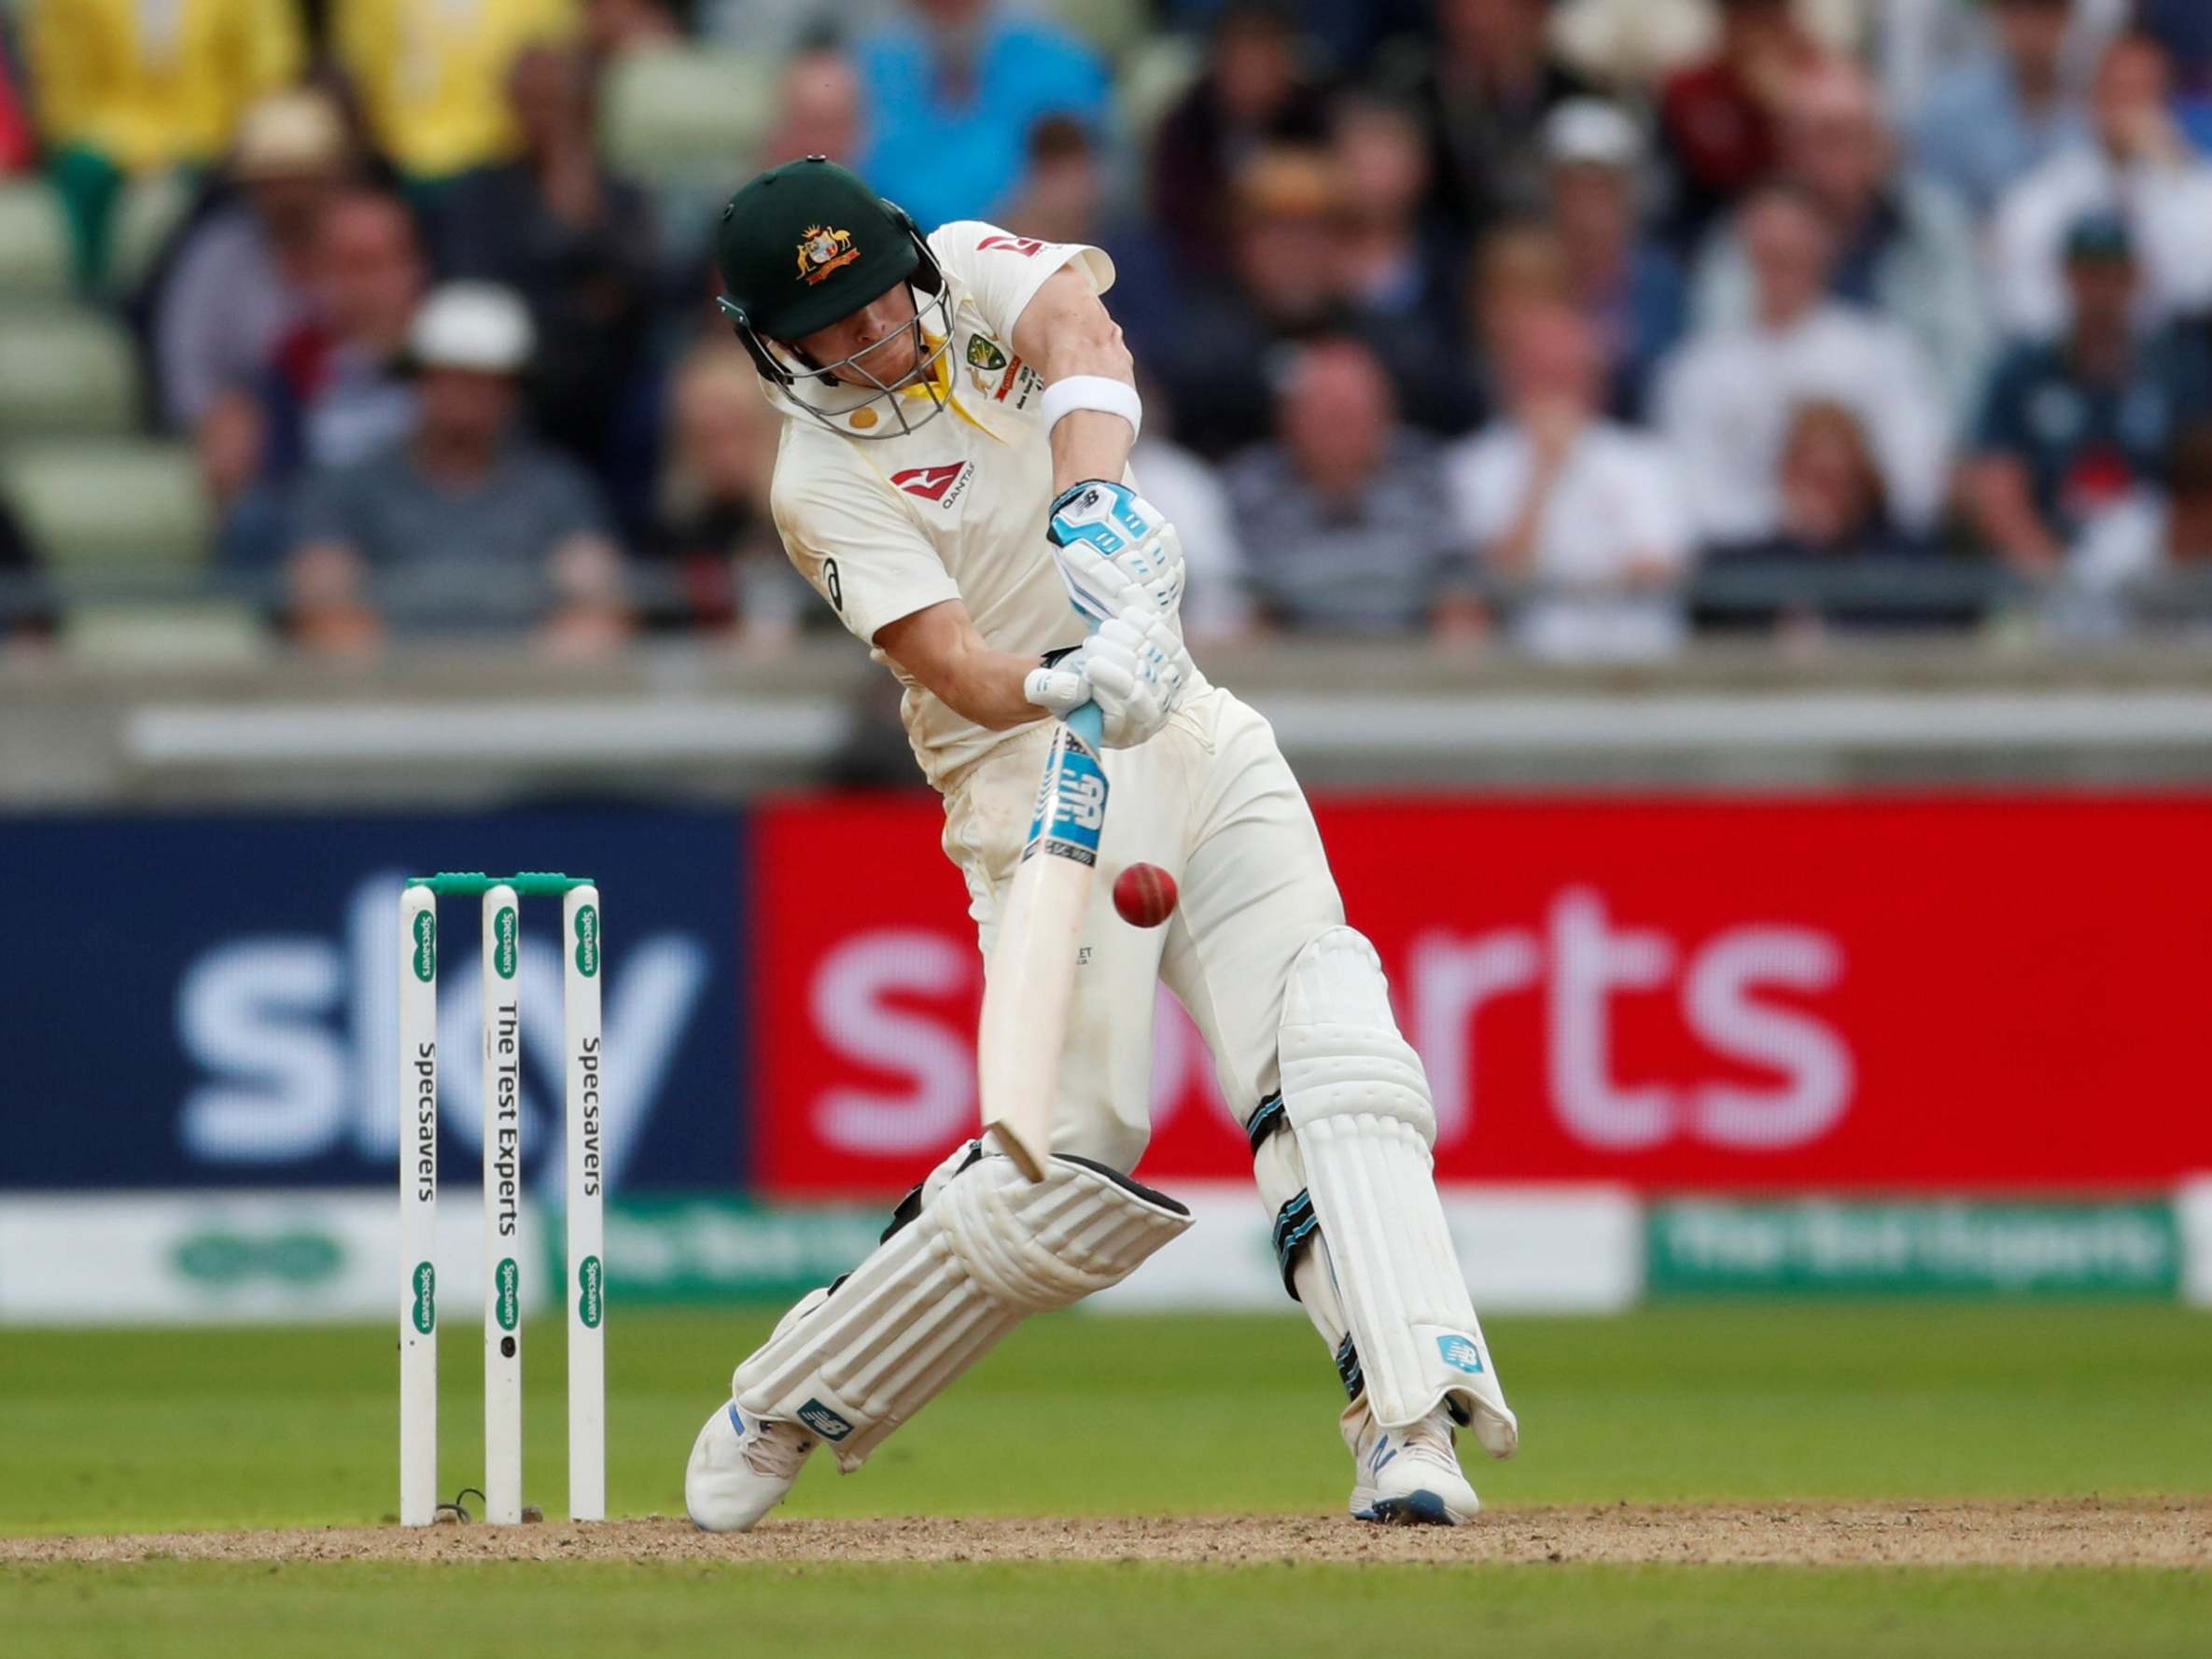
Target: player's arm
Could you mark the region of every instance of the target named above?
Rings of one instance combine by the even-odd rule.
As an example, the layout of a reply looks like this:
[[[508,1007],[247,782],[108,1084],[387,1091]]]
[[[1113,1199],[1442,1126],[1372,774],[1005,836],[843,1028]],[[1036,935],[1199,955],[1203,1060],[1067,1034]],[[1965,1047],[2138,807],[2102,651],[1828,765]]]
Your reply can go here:
[[[1137,409],[1133,364],[1120,330],[1086,275],[1072,265],[1060,268],[1041,285],[1015,322],[1013,338],[1015,352],[1038,368],[1049,393],[1055,383],[1090,376],[1126,387],[1131,411]],[[1121,480],[1138,432],[1132,414],[1085,406],[1072,409],[1057,420],[1051,430],[1055,495],[1088,480]]]
[[[1005,731],[1079,704],[1092,690],[1081,669],[1046,667],[1036,655],[995,649],[983,638],[943,561],[898,504],[896,493],[877,483],[826,484],[819,480],[779,485],[771,495],[772,510],[792,565],[833,607],[849,632],[881,650],[909,676],[959,715],[987,729]]]
[[[999,731],[1029,723],[1048,713],[1063,717],[1086,701],[1097,704],[1102,718],[1102,741],[1107,747],[1126,747],[1146,740],[1165,724],[1191,671],[1187,653],[1166,619],[1139,607],[1103,622],[1078,651],[1053,653],[1045,659],[995,650],[984,641],[963,602],[953,598],[910,613],[877,629],[872,642],[905,672],[959,714],[982,726]]]
[[[1164,616],[1178,607],[1184,581],[1180,544],[1163,517],[1123,481],[1141,421],[1141,404],[1133,383],[1133,363],[1121,334],[1085,271],[1069,264],[1043,280],[1018,315],[1012,334],[1016,353],[1036,365],[1045,383],[1043,407],[1053,453],[1055,495],[1047,529],[1058,566],[1078,607],[1096,624],[1140,604]]]
[[[995,650],[983,639],[962,600],[953,599],[931,605],[887,623],[875,634],[873,643],[918,683],[964,718],[990,730],[1004,730],[1043,718],[1048,710],[1030,699],[1027,682],[1041,666],[1038,656]]]

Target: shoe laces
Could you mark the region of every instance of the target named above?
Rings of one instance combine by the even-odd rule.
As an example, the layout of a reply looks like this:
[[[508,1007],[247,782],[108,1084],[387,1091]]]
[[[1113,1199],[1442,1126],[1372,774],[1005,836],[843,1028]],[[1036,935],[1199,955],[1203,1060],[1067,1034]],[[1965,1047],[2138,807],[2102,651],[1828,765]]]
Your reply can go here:
[[[1449,1470],[1456,1475],[1460,1473],[1460,1465],[1456,1457],[1454,1430],[1447,1414],[1440,1407],[1399,1433],[1399,1443],[1406,1455],[1414,1459]]]
[[[815,1443],[814,1438],[787,1422],[757,1420],[757,1431],[745,1442],[742,1452],[746,1461],[755,1473],[767,1478],[783,1479],[795,1478]]]

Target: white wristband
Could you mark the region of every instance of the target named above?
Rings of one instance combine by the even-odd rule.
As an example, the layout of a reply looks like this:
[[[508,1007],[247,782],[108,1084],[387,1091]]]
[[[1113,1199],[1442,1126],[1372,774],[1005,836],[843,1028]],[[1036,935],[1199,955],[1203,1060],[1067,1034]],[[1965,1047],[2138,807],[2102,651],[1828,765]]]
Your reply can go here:
[[[1123,416],[1131,427],[1132,439],[1141,432],[1141,400],[1132,384],[1102,375],[1073,375],[1054,382],[1045,388],[1040,408],[1048,434],[1063,417],[1082,409]]]

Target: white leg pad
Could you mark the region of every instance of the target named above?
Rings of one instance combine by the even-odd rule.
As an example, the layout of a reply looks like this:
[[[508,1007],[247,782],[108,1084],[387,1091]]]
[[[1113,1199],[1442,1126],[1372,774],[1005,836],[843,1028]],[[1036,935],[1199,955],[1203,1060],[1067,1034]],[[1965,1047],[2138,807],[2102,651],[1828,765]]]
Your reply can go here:
[[[1085,1161],[1056,1155],[1043,1182],[1030,1183],[1004,1155],[986,1155],[961,1170],[822,1301],[786,1318],[767,1343],[738,1366],[732,1389],[739,1407],[759,1416],[797,1422],[831,1444],[841,1467],[850,1472],[892,1431],[1029,1314],[1068,1305],[1125,1277],[1191,1223],[1189,1213],[1172,1199]]]
[[[1319,935],[1293,963],[1279,1044],[1283,1107],[1303,1156],[1308,1189],[1356,1348],[1370,1411],[1386,1429],[1407,1428],[1445,1402],[1493,1457],[1510,1457],[1518,1442],[1518,1422],[1507,1407],[1451,1242],[1434,1178],[1435,1115],[1421,1061],[1397,1031],[1380,963],[1368,941],[1351,927],[1337,927]]]

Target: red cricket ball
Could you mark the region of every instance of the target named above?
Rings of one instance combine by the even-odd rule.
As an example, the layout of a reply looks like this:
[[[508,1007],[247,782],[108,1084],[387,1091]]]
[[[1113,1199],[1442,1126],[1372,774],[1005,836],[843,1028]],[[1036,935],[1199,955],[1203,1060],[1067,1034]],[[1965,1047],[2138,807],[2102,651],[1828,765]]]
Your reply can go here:
[[[1141,862],[1127,867],[1116,879],[1112,891],[1115,908],[1124,920],[1136,927],[1148,928],[1161,925],[1173,913],[1179,896],[1174,879],[1158,865]]]

